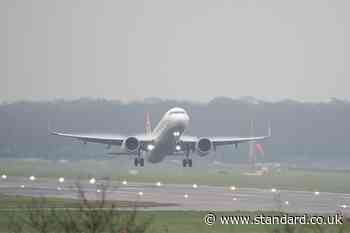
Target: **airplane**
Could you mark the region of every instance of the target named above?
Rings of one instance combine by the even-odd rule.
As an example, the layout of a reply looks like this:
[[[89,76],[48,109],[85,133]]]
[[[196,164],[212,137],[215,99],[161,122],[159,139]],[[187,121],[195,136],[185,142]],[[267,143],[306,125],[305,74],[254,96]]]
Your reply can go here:
[[[216,146],[233,145],[237,148],[238,144],[246,142],[257,141],[263,140],[271,137],[271,127],[268,128],[268,135],[255,137],[201,137],[191,136],[184,134],[189,125],[190,117],[183,108],[175,107],[166,112],[156,127],[152,131],[148,114],[146,121],[146,133],[126,136],[118,135],[90,134],[73,134],[57,132],[57,131],[50,133],[54,135],[78,139],[84,143],[95,143],[106,144],[109,148],[112,146],[117,146],[121,148],[121,153],[112,153],[116,155],[123,154],[135,156],[134,161],[135,166],[144,166],[144,157],[147,157],[147,161],[151,163],[158,163],[164,160],[167,155],[183,155],[185,156],[182,162],[182,167],[192,167],[193,163],[190,157],[191,153],[196,153],[202,157],[207,155],[212,151],[216,151]]]

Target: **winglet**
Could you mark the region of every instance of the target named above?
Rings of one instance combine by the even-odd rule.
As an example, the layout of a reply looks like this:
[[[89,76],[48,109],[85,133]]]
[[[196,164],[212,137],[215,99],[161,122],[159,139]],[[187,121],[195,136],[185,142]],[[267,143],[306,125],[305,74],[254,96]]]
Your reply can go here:
[[[253,137],[254,137],[254,133],[255,135],[254,130],[255,132],[254,127],[254,122],[252,119],[250,122],[250,136]]]
[[[47,131],[48,135],[51,135],[62,136],[62,133],[61,133],[57,131],[52,129],[52,125],[50,120],[48,120],[47,123]]]
[[[55,131],[56,130],[52,130],[51,126],[51,122],[49,119],[47,122],[47,131],[48,135],[56,135],[60,136],[60,133]]]
[[[145,126],[146,134],[149,134],[147,135],[151,134],[152,130],[150,119],[150,116],[148,111],[146,114],[146,122]]]
[[[47,131],[48,135],[52,134],[51,127],[51,123],[49,119],[47,122]]]

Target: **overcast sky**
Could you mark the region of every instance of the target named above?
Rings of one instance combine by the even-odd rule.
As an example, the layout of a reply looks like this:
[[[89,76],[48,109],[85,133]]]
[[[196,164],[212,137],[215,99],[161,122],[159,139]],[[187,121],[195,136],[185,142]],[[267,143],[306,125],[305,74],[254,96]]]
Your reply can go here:
[[[251,96],[271,100],[289,98],[312,101],[324,100],[333,97],[350,99],[349,43],[350,1],[319,0],[263,1],[233,0],[229,1],[217,0],[167,0],[128,1],[28,0],[0,0],[0,101],[70,99],[85,97],[116,99],[127,101],[153,96],[169,99],[207,101],[216,96],[226,96],[230,97]]]

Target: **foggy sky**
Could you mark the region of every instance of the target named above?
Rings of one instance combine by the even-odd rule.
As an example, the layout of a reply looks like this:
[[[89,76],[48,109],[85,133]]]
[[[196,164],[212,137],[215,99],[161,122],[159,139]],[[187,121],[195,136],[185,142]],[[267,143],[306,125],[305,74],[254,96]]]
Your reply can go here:
[[[67,99],[85,97],[117,99],[128,101],[153,96],[170,99],[206,101],[216,96],[255,96],[259,98],[271,100],[289,98],[314,101],[327,99],[331,97],[350,99],[349,43],[350,1],[300,0],[293,1],[203,0],[199,1],[189,0],[168,1],[164,0],[130,1],[28,0],[0,0],[0,101]]]

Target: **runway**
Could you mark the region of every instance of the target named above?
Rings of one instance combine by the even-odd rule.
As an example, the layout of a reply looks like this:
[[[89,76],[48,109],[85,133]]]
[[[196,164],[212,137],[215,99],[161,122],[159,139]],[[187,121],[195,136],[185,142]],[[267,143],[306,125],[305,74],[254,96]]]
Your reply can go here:
[[[193,184],[173,184],[151,183],[128,183],[120,181],[109,181],[106,195],[109,200],[154,202],[162,204],[171,204],[171,205],[159,207],[152,207],[151,210],[177,210],[232,211],[243,210],[254,211],[259,210],[263,211],[276,210],[293,213],[302,213],[333,214],[340,211],[348,216],[350,213],[350,194],[323,192],[293,191],[289,190],[269,189],[262,189],[216,186],[199,185]],[[13,177],[0,180],[0,193],[8,195],[18,195],[42,197],[77,198],[76,181],[66,179],[63,183],[53,179],[43,179],[29,180],[28,177]],[[89,180],[81,180],[79,183],[89,199],[98,199],[101,195],[101,184],[106,182],[98,180],[93,184],[89,183]]]

